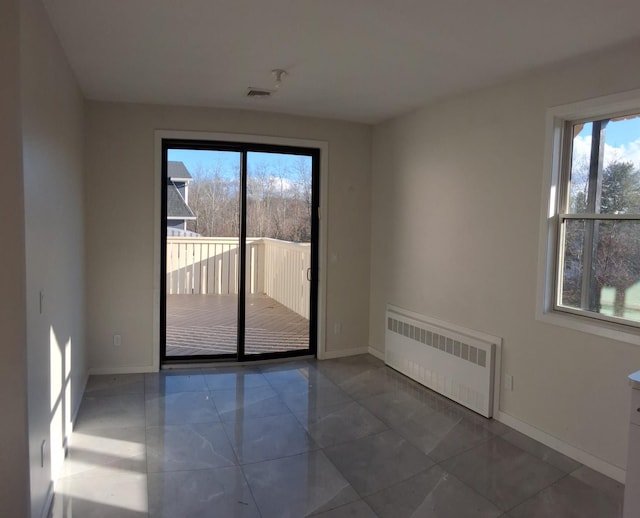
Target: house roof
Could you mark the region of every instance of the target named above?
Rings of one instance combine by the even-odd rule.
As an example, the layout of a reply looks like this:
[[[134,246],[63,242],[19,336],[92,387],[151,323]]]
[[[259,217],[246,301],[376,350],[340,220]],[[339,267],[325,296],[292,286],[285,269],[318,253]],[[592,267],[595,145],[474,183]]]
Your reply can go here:
[[[179,191],[171,181],[168,181],[167,188],[167,219],[196,219],[195,215],[187,204]]]
[[[167,173],[168,179],[179,180],[190,180],[193,178],[182,161],[168,161]]]

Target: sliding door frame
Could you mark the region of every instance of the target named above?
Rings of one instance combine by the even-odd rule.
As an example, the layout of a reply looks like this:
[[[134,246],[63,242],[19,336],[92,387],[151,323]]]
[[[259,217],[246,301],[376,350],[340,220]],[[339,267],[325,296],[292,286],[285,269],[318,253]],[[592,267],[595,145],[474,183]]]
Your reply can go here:
[[[159,251],[159,261],[155,261],[159,286],[157,296],[156,331],[154,335],[155,348],[154,361],[159,369],[161,363],[192,363],[202,361],[248,361],[288,357],[315,355],[322,357],[324,350],[324,325],[326,281],[323,271],[326,264],[326,226],[320,215],[326,214],[326,201],[328,145],[324,142],[241,135],[210,134],[206,133],[156,131],[156,185],[160,187],[156,192],[160,199],[159,210],[156,203],[156,220],[160,246],[156,248],[156,255]],[[167,150],[181,148],[240,152],[241,160],[240,183],[240,214],[238,299],[237,354],[188,356],[184,358],[166,356],[166,249],[167,229],[166,224]],[[309,156],[312,160],[311,263],[312,278],[310,288],[309,348],[301,351],[294,350],[255,354],[246,354],[244,346],[246,313],[246,250],[247,228],[246,223],[247,157],[250,152],[265,152]]]

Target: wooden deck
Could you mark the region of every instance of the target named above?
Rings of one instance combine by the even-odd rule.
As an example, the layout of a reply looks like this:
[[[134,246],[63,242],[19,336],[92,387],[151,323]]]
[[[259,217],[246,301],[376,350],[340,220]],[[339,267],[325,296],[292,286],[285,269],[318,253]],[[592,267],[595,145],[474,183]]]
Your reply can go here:
[[[214,355],[236,353],[237,321],[237,295],[167,295],[167,311],[166,336],[167,356]],[[309,345],[309,321],[266,295],[248,295],[247,300],[245,350],[246,354],[253,354],[308,349]]]

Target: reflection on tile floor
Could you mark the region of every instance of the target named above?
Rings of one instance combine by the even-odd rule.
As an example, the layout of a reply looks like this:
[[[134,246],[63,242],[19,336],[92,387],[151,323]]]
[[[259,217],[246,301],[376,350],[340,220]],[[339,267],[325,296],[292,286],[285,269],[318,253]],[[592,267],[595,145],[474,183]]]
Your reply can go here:
[[[623,486],[497,422],[484,419],[396,373],[370,355],[324,361],[300,361],[258,365],[185,370],[142,375],[93,376],[88,383],[53,504],[51,517],[250,517],[273,518],[313,516],[319,517],[534,518],[547,517],[614,518],[622,516]]]

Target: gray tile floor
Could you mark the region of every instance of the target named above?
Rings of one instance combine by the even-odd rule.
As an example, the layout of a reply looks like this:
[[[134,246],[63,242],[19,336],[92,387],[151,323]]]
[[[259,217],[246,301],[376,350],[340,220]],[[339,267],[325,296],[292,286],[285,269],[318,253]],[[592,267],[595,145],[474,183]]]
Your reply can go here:
[[[546,517],[613,518],[621,516],[623,486],[497,422],[487,420],[410,381],[369,355],[326,361],[301,361],[253,366],[167,371],[157,374],[90,377],[61,477],[58,483],[51,517],[304,517],[344,517],[523,518]]]

